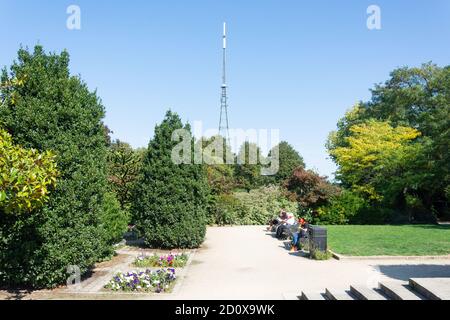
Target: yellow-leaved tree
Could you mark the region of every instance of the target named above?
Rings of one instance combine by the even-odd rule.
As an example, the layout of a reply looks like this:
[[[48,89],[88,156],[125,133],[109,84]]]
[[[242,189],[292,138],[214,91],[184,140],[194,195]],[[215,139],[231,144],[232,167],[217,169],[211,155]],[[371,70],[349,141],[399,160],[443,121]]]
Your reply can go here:
[[[345,138],[345,146],[340,146],[330,150],[330,154],[336,161],[339,167],[337,173],[338,177],[350,185],[353,190],[366,195],[370,200],[382,200],[385,195],[400,192],[415,182],[403,175],[409,171],[407,169],[421,150],[421,144],[414,142],[421,134],[417,129],[403,126],[392,127],[389,122],[384,122],[371,119],[363,123],[351,126],[349,136]]]

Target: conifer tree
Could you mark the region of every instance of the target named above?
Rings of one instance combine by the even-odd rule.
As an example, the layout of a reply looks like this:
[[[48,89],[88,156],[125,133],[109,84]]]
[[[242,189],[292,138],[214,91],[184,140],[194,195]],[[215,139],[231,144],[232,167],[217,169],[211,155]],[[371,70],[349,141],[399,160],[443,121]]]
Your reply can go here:
[[[206,229],[206,215],[208,188],[205,170],[204,166],[197,164],[177,164],[172,161],[172,150],[180,141],[172,141],[172,135],[175,130],[184,129],[190,134],[191,131],[189,125],[183,125],[180,117],[176,114],[168,111],[162,123],[156,126],[154,137],[150,142],[143,163],[140,176],[134,191],[133,216],[138,232],[144,237],[146,244],[151,247],[166,248],[192,248],[197,247],[203,242]],[[194,141],[190,138],[188,151],[193,160],[193,149]]]

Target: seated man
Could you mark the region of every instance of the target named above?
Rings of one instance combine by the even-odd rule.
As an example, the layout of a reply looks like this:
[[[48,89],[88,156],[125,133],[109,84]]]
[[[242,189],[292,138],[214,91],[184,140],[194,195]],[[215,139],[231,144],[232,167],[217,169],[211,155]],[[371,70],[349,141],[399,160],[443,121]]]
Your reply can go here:
[[[277,218],[274,219],[269,222],[269,226],[267,227],[267,231],[272,231],[272,229],[280,224],[280,223],[283,219],[286,213],[284,210],[280,210],[280,212]]]
[[[299,227],[298,232],[293,233],[292,245],[290,251],[293,252],[298,251],[300,248],[300,242],[302,238],[307,238],[309,225],[307,221],[302,218],[299,221]]]
[[[283,234],[285,234],[288,229],[296,223],[294,214],[286,212],[283,213],[285,213],[283,217],[283,219],[280,224],[276,231],[276,236],[278,239],[282,238]]]

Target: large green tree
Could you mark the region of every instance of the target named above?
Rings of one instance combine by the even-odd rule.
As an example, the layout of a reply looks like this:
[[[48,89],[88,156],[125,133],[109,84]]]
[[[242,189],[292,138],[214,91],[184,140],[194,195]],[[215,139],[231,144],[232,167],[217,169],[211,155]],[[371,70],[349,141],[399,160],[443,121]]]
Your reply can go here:
[[[185,163],[179,164],[172,159],[173,150],[181,142],[172,140],[172,136],[176,130],[184,129],[189,136],[187,155],[192,160],[194,142],[190,134],[191,131],[189,125],[184,125],[178,115],[172,112],[168,111],[162,123],[156,126],[154,137],[150,142],[144,160],[139,180],[136,184],[132,209],[133,217],[138,231],[144,238],[147,245],[151,247],[170,248],[190,248],[197,247],[203,242],[206,230],[206,212],[209,190],[207,182],[205,168],[201,164]]]
[[[373,119],[380,121],[387,121],[394,128],[400,126],[413,128],[421,132],[421,137],[415,142],[421,144],[421,152],[415,156],[414,165],[404,169],[403,176],[409,176],[410,181],[416,181],[409,187],[409,194],[415,197],[429,213],[435,213],[439,218],[449,214],[449,201],[447,193],[450,183],[450,122],[450,66],[442,67],[429,63],[416,68],[400,68],[393,71],[390,77],[385,83],[377,85],[372,91],[372,97],[370,101],[360,103],[347,113],[345,117],[338,122],[338,129],[330,134],[327,146],[331,153],[332,158],[337,159],[332,151],[337,148],[349,146],[348,137],[352,135],[351,128],[355,125],[359,125]],[[344,186],[349,187],[348,175],[342,174],[341,179]],[[382,178],[387,182],[393,179],[392,175],[386,175]],[[372,174],[369,170],[367,174]]]
[[[283,183],[286,179],[290,177],[295,169],[299,167],[305,167],[304,161],[300,154],[286,141],[282,141],[272,149],[269,153],[269,158],[273,157],[274,155],[278,154],[279,168],[278,172],[275,175],[267,177],[267,181],[279,184]]]
[[[68,266],[77,265],[82,273],[88,271],[94,263],[113,251],[104,227],[103,210],[107,188],[106,171],[106,158],[107,150],[103,125],[104,109],[96,93],[89,90],[87,86],[79,77],[69,75],[69,54],[65,51],[60,54],[52,53],[46,54],[41,46],[36,46],[33,53],[26,49],[19,49],[18,57],[9,70],[3,70],[1,83],[14,83],[13,79],[23,79],[21,84],[2,87],[1,94],[3,103],[0,107],[1,122],[12,135],[15,142],[26,148],[32,148],[40,151],[51,150],[55,155],[60,175],[55,189],[46,203],[40,208],[21,216],[0,214],[0,282],[12,285],[24,285],[36,287],[52,287],[65,282],[68,277],[67,270]]]

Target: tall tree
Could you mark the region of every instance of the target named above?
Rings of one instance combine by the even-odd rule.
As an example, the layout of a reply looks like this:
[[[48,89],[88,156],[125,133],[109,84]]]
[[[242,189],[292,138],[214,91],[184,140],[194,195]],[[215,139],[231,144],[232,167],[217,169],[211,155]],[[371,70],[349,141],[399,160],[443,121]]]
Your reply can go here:
[[[355,125],[361,124],[371,119],[389,122],[393,127],[404,126],[414,128],[421,132],[422,153],[417,155],[414,168],[410,169],[410,174],[421,178],[415,185],[415,194],[430,212],[435,212],[440,216],[450,215],[448,197],[445,191],[450,184],[450,155],[448,151],[450,147],[450,66],[442,67],[429,63],[417,68],[400,68],[393,71],[390,77],[385,83],[377,85],[372,91],[372,99],[366,103],[361,102],[338,123],[338,130],[331,133],[328,143],[328,149],[332,150],[339,147],[348,147],[347,137],[351,135],[350,128]],[[384,178],[391,179],[391,175]]]
[[[396,198],[404,193],[407,188],[412,189],[420,180],[421,176],[414,174],[410,170],[421,151],[422,144],[412,142],[422,134],[415,129],[401,126],[394,128],[389,123],[370,120],[366,123],[350,127],[351,135],[346,138],[349,147],[339,147],[330,151],[339,166],[337,177],[346,182],[355,190],[365,194],[368,199],[380,200],[384,197]]]
[[[262,181],[261,170],[262,156],[260,148],[254,143],[251,143],[247,141],[241,147],[237,156],[237,163],[235,167],[235,174],[237,181],[238,185],[248,191],[259,186]]]
[[[232,152],[231,147],[227,144],[226,139],[221,136],[214,136],[210,138],[203,137],[196,142],[197,147],[201,145],[202,158],[207,174],[209,186],[213,195],[218,195],[224,193],[229,194],[236,187],[236,183],[232,164],[234,164],[236,156]]]
[[[151,247],[170,248],[189,248],[198,247],[203,241],[206,230],[206,219],[207,197],[209,192],[204,165],[191,164],[176,164],[172,158],[172,152],[179,142],[171,140],[175,130],[184,129],[189,135],[190,139],[188,152],[193,160],[193,140],[190,135],[191,131],[189,125],[183,125],[181,120],[177,114],[168,111],[162,123],[156,126],[154,137],[150,142],[144,160],[139,180],[136,184],[132,209],[133,216],[137,229],[144,238],[147,245]]]
[[[268,181],[276,183],[283,183],[286,179],[290,177],[295,169],[299,167],[306,167],[303,159],[297,151],[286,141],[282,141],[272,149],[269,153],[269,159],[273,155],[278,153],[279,165],[279,169],[277,173],[272,176],[268,176]]]
[[[107,151],[103,123],[104,109],[95,92],[90,92],[86,84],[78,77],[69,75],[69,55],[66,51],[59,54],[46,54],[41,46],[36,46],[33,53],[23,48],[18,51],[18,59],[14,62],[9,71],[3,70],[1,82],[8,83],[15,79],[24,79],[22,84],[14,85],[1,89],[1,95],[4,102],[0,107],[1,118],[7,131],[11,133],[15,142],[26,148],[32,148],[43,152],[47,150],[54,152],[60,174],[55,190],[43,207],[25,215],[15,216],[0,214],[0,282],[15,285],[26,285],[36,287],[53,287],[66,281],[68,266],[77,265],[83,275],[92,265],[106,254],[112,252],[112,245],[108,242],[102,219],[103,214],[104,196],[107,190],[106,169],[106,155]]]
[[[108,155],[108,179],[113,191],[116,195],[122,209],[128,211],[130,208],[132,200],[132,192],[135,181],[136,182],[142,162],[142,155],[136,151],[127,143],[119,140],[115,140],[110,144]]]

